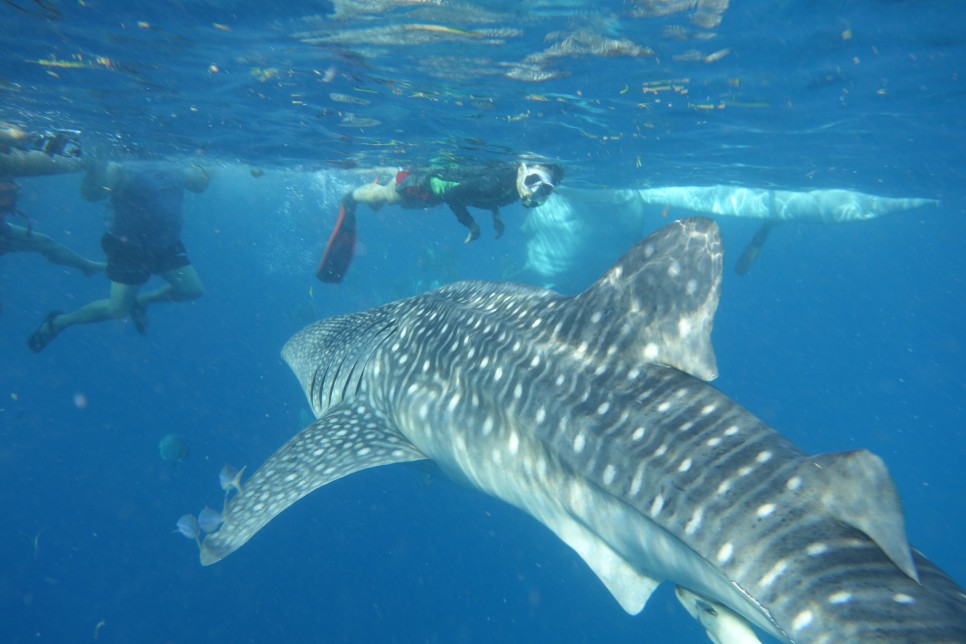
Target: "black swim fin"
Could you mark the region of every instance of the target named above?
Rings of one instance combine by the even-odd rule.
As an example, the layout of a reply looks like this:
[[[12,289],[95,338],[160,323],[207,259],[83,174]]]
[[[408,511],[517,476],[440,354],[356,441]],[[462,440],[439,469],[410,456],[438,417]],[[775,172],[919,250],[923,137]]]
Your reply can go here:
[[[338,283],[342,281],[353,259],[356,239],[355,202],[350,200],[344,200],[340,206],[338,219],[335,226],[316,272],[317,278],[323,282],[330,283]]]

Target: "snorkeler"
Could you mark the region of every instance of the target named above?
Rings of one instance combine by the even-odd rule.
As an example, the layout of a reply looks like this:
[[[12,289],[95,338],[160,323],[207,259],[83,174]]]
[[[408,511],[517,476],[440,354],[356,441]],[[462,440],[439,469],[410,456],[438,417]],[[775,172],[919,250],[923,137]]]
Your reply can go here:
[[[337,222],[315,275],[323,282],[336,283],[341,282],[353,258],[356,238],[355,207],[359,202],[368,204],[375,210],[386,204],[398,205],[406,209],[428,209],[445,203],[469,232],[464,242],[468,243],[480,237],[480,227],[467,207],[487,209],[491,211],[495,235],[498,239],[503,234],[504,224],[498,208],[519,201],[526,208],[538,206],[547,200],[563,177],[563,169],[556,164],[515,162],[501,162],[484,165],[436,167],[400,170],[387,184],[373,183],[357,188],[344,196],[341,203]]]
[[[50,263],[77,268],[88,276],[104,270],[105,263],[85,258],[66,246],[57,242],[45,235],[34,230],[30,219],[18,210],[16,204],[20,191],[19,185],[13,178],[0,176],[0,255],[18,252],[32,252],[40,254]],[[12,224],[7,218],[16,215],[22,217],[26,225]]]
[[[173,302],[193,300],[203,295],[203,286],[181,240],[183,194],[185,189],[199,193],[207,188],[210,176],[197,164],[185,169],[156,164],[119,164],[111,162],[92,164],[82,184],[82,196],[89,200],[98,200],[110,195],[112,215],[110,225],[101,242],[108,259],[106,273],[111,282],[110,298],[97,300],[69,313],[50,312],[26,343],[32,352],[40,352],[61,332],[70,326],[121,318],[130,315],[137,331],[143,334],[148,329],[147,306],[157,302]],[[155,290],[141,293],[140,289],[153,273],[160,276],[168,284]]]

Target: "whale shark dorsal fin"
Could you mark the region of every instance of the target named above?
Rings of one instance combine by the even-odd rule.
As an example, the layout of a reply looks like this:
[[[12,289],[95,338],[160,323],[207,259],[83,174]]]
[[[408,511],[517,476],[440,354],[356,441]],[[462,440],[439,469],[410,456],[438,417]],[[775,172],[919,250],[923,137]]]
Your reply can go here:
[[[862,532],[878,545],[890,560],[911,579],[920,582],[907,539],[901,502],[896,488],[882,459],[865,449],[847,452],[829,453],[807,457],[800,470],[807,479],[805,484],[814,489],[826,510],[839,521]]]
[[[574,298],[572,308],[582,340],[603,352],[615,347],[623,358],[668,365],[706,381],[716,378],[717,368],[710,335],[720,293],[723,250],[717,225],[710,219],[696,217],[681,220],[662,228],[637,244],[585,292]]]
[[[244,490],[229,501],[224,513],[225,524],[216,532],[208,535],[201,545],[201,561],[204,566],[215,563],[241,546],[273,518],[298,500],[319,487],[354,472],[381,465],[418,460],[427,458],[395,429],[385,417],[364,404],[356,402],[339,404],[300,431],[265,462],[244,485]]]

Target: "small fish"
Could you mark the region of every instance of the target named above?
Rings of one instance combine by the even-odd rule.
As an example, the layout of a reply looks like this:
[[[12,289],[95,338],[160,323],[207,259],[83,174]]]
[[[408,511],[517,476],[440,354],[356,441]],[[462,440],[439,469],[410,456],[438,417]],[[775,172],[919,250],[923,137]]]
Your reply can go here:
[[[184,514],[177,522],[177,531],[181,533],[186,538],[198,540],[200,533],[200,527],[196,517],[192,514]]]
[[[226,497],[231,491],[233,489],[240,493],[242,492],[241,478],[246,468],[237,469],[230,465],[225,464],[219,474],[219,480],[221,488],[226,492]]]
[[[216,532],[224,522],[224,518],[222,514],[206,505],[199,514],[197,524],[205,533],[212,533]]]

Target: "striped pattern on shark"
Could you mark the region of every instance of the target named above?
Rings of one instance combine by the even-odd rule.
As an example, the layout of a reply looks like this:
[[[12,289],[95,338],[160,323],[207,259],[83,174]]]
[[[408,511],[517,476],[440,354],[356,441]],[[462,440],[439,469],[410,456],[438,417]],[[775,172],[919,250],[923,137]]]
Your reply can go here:
[[[966,592],[925,557],[908,546],[899,496],[882,460],[865,450],[810,456],[708,383],[717,372],[710,336],[720,291],[722,251],[717,225],[696,217],[667,225],[635,246],[583,294],[569,298],[544,289],[502,283],[462,282],[371,310],[316,322],[293,337],[283,350],[317,418],[265,462],[226,507],[224,526],[201,544],[201,563],[212,564],[240,547],[280,512],[313,490],[344,475],[379,465],[430,458],[452,477],[510,503],[543,523],[579,554],[628,613],[639,613],[659,582],[674,582],[678,598],[716,642],[756,642],[759,629],[785,642],[966,642]]]

